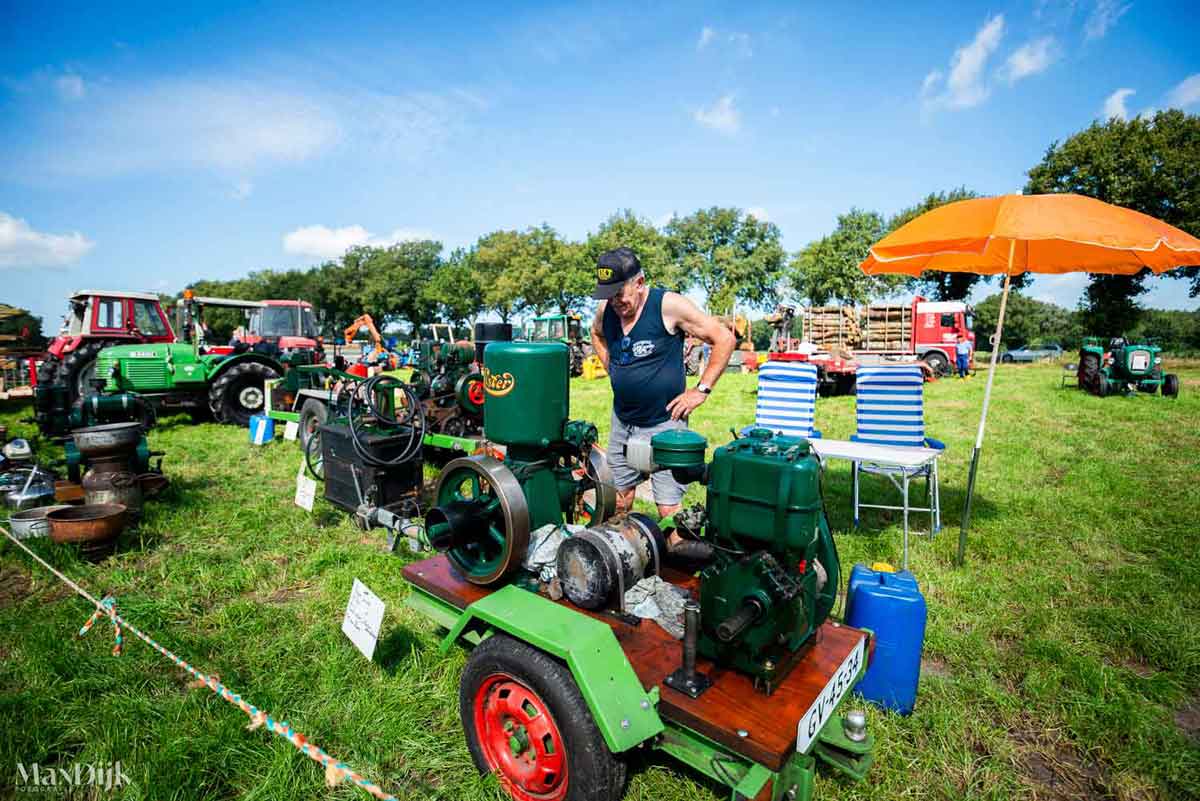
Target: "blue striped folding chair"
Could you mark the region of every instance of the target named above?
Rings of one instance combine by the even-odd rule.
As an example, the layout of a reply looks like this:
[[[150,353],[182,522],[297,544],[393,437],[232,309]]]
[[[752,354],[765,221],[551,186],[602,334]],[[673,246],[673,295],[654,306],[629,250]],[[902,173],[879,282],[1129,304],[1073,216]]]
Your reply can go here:
[[[818,381],[817,367],[811,363],[774,360],[769,360],[759,367],[755,422],[755,427],[768,428],[777,433],[808,438],[819,438],[822,434],[814,428],[814,420]]]
[[[902,448],[928,448],[944,450],[944,443],[925,435],[923,404],[924,374],[919,366],[897,366],[873,367],[860,366],[856,372],[856,434],[852,435],[852,441],[875,445]],[[909,482],[915,478],[925,478],[927,507],[917,511],[929,511],[931,515],[931,533],[940,530],[940,497],[937,479],[937,460],[933,459],[921,467],[911,468],[855,462],[853,468],[854,524],[859,525],[859,507],[904,510],[907,533],[907,514],[910,510],[908,492]],[[904,495],[904,507],[860,503],[859,471],[885,476]]]

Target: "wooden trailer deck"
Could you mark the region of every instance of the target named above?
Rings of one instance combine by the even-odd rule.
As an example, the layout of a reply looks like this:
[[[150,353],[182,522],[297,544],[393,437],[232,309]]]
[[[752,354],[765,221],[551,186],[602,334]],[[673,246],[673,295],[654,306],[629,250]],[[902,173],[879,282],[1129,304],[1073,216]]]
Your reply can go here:
[[[755,689],[751,678],[734,670],[719,668],[700,657],[697,668],[711,679],[714,685],[696,700],[665,685],[663,680],[681,664],[681,644],[651,620],[632,626],[611,615],[595,613],[576,607],[564,599],[558,603],[610,625],[644,688],[658,687],[661,699],[657,710],[664,720],[671,720],[714,740],[739,755],[778,772],[796,747],[798,724],[866,632],[828,621],[819,629],[813,645],[805,651],[779,687],[769,696]],[[405,566],[402,577],[460,610],[492,591],[461,579],[443,554]],[[697,593],[697,579],[686,574],[664,572],[663,578]],[[868,638],[868,648],[873,650],[874,638]]]

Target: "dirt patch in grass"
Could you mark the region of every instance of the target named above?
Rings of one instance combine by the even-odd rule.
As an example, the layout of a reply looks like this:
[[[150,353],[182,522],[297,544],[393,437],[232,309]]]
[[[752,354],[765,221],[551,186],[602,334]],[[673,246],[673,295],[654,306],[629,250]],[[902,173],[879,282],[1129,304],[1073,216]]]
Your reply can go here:
[[[1174,718],[1176,724],[1185,735],[1194,741],[1200,742],[1200,696],[1194,696],[1176,711]]]
[[[921,659],[921,674],[927,676],[933,676],[941,678],[947,678],[951,676],[951,671],[945,662],[938,657],[928,656]]]
[[[1053,732],[1025,729],[1013,732],[1010,737],[1018,746],[1017,768],[1033,791],[1028,797],[1037,801],[1066,801],[1076,799],[1100,799],[1116,797],[1109,789],[1105,770],[1072,743]]]
[[[0,569],[0,608],[7,608],[16,604],[28,597],[32,591],[32,584],[29,574],[17,568],[7,567]]]
[[[268,594],[260,594],[255,597],[261,602],[271,604],[285,604],[296,600],[302,597],[313,589],[313,585],[309,583],[303,582],[274,590]]]

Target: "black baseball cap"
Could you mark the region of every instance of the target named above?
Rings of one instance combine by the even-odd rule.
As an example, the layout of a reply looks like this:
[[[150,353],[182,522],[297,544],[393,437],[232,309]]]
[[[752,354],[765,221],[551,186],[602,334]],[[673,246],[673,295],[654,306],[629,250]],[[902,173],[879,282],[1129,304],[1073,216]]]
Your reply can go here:
[[[592,295],[593,299],[604,300],[614,297],[620,290],[624,283],[640,274],[642,268],[635,252],[627,247],[620,247],[605,252],[599,256],[596,269],[597,279],[597,287]]]

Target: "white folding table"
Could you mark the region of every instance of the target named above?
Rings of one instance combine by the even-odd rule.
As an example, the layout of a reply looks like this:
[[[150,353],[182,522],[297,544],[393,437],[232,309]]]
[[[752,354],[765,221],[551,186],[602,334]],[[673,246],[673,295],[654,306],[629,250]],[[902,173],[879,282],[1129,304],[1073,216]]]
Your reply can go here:
[[[818,438],[810,440],[811,449],[823,459],[843,459],[851,462],[854,512],[854,526],[858,525],[860,507],[903,511],[903,567],[907,570],[909,526],[909,512],[930,512],[931,536],[940,530],[940,494],[938,482],[938,458],[945,451],[935,448],[881,445],[844,440],[832,440]],[[883,473],[903,496],[903,506],[860,503],[859,471],[863,464],[876,467],[893,469],[900,474],[900,480],[890,473]],[[921,473],[927,467],[929,471],[929,507],[914,507],[910,505],[909,488],[912,477]]]

